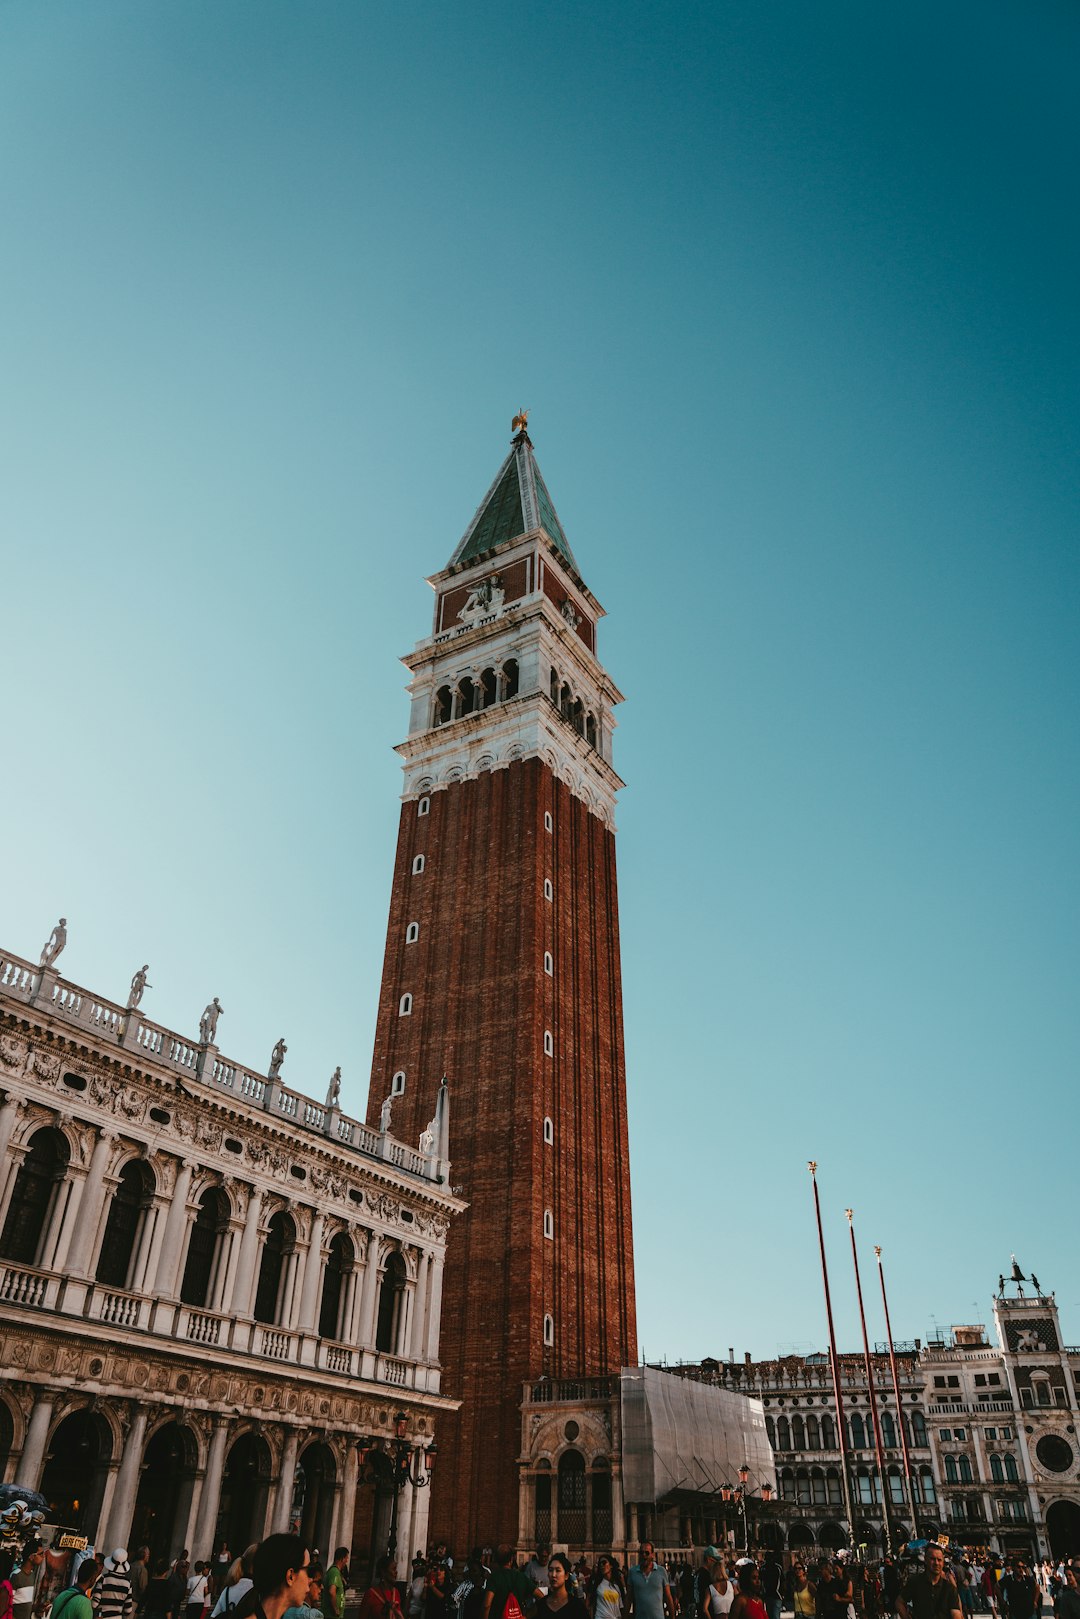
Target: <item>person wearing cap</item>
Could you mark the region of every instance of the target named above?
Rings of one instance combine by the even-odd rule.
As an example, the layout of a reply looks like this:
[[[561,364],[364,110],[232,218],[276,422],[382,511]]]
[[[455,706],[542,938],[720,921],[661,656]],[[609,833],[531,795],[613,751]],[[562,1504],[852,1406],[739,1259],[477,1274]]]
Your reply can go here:
[[[104,1569],[94,1591],[93,1606],[96,1619],[133,1619],[135,1605],[129,1574],[129,1562],[126,1548],[117,1547],[106,1560]]]

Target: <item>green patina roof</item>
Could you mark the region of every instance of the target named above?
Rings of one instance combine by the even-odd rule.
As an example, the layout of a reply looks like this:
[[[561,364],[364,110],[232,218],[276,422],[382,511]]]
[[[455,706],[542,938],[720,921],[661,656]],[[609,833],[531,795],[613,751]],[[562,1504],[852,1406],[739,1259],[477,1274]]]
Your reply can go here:
[[[576,573],[577,564],[535,459],[532,444],[525,433],[520,432],[450,561],[450,567],[464,564],[536,527],[542,527]]]

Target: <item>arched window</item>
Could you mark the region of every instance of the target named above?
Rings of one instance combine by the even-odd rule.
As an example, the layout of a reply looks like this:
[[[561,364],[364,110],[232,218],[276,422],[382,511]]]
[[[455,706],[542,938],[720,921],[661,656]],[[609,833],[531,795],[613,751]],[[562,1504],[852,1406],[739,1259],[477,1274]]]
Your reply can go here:
[[[550,1347],[554,1345],[554,1328],[553,1317],[549,1314],[545,1314],[543,1321],[543,1341],[545,1346]]]
[[[477,706],[477,691],[470,676],[466,675],[459,680],[457,690],[457,711],[458,717],[465,717],[472,713]]]
[[[553,975],[553,959],[550,952],[544,952],[543,965],[545,974],[549,975]]]
[[[890,1466],[887,1472],[890,1505],[901,1507],[905,1504],[904,1499],[903,1479],[899,1468],[895,1466]]]
[[[506,661],[502,668],[503,691],[503,700],[508,700],[518,695],[519,685],[519,670],[517,660],[511,658]]]
[[[842,1485],[838,1470],[830,1467],[826,1472],[827,1497],[829,1505],[839,1505],[842,1501]]]
[[[554,1132],[553,1121],[549,1116],[545,1116],[543,1123],[543,1140],[546,1145],[553,1145],[554,1141]]]
[[[585,731],[586,740],[591,747],[595,748],[597,743],[597,730],[595,716],[590,712],[586,714]]]
[[[428,815],[430,810],[430,797],[424,796],[418,800],[417,813],[418,817],[422,817]]]
[[[67,1141],[62,1132],[54,1128],[47,1127],[37,1130],[31,1139],[28,1151],[19,1169],[0,1240],[0,1258],[22,1265],[34,1265],[48,1228],[58,1189],[66,1174],[70,1153]]]
[[[399,1016],[410,1016],[413,1008],[413,998],[411,993],[407,992],[401,996],[399,1003]]]
[[[423,872],[425,868],[425,856],[422,854],[417,854],[413,860],[411,870],[413,875],[417,875]]]
[[[453,695],[449,686],[444,685],[438,689],[435,696],[434,723],[436,727],[447,723],[451,720],[453,711]]]
[[[774,1418],[770,1415],[765,1415],[766,1426],[769,1442],[773,1449],[777,1449],[776,1428]]]
[[[544,1054],[552,1057],[554,1053],[553,1041],[553,1037],[550,1030],[544,1030]]]
[[[112,1198],[95,1274],[96,1280],[104,1286],[124,1289],[134,1284],[131,1273],[147,1210],[151,1203],[155,1188],[154,1176],[148,1165],[140,1160],[130,1160],[120,1171],[119,1184]]]
[[[391,1096],[399,1096],[404,1094],[406,1086],[406,1072],[402,1070],[395,1072],[392,1078],[391,1085]]]
[[[929,1506],[936,1505],[936,1489],[931,1468],[927,1466],[920,1467],[919,1478],[922,1499],[923,1503]]]
[[[575,731],[579,735],[584,735],[584,706],[581,699],[575,699],[572,707],[571,716],[571,722]]]
[[[388,1256],[379,1295],[375,1348],[382,1353],[395,1353],[401,1308],[406,1280],[406,1269],[401,1254],[395,1251]]]
[[[966,1454],[959,1457],[959,1478],[961,1483],[969,1483],[973,1482],[972,1469],[970,1459]]]
[[[805,1451],[805,1431],[803,1419],[799,1414],[792,1418],[792,1444],[794,1449],[798,1451]]]
[[[855,1479],[857,1492],[857,1498],[860,1504],[872,1504],[875,1498],[874,1481],[868,1468],[862,1466],[856,1469]]]
[[[544,826],[547,833],[553,833],[553,817],[549,811],[545,811],[544,818]]]
[[[417,941],[419,936],[419,923],[414,921],[407,924],[405,939],[406,943],[410,944]]]
[[[543,1217],[543,1232],[545,1239],[553,1240],[554,1234],[553,1214],[551,1210],[545,1209]]]
[[[897,1444],[897,1438],[894,1417],[890,1410],[886,1409],[881,1412],[882,1441],[885,1448],[895,1448]]]
[[[564,682],[561,688],[559,704],[561,714],[565,718],[569,719],[571,714],[572,704],[572,696],[570,688],[568,684]]]
[[[789,1419],[785,1416],[781,1416],[777,1424],[778,1448],[785,1453],[792,1450]]]
[[[339,1231],[332,1237],[324,1270],[319,1322],[319,1332],[322,1337],[342,1340],[347,1325],[342,1319],[344,1278],[352,1270],[354,1259],[352,1243],[345,1232]]]
[[[544,897],[547,902],[553,902],[553,885],[551,879],[545,877],[543,887]]]
[[[827,1450],[832,1450],[836,1448],[836,1436],[834,1423],[831,1415],[826,1414],[821,1418],[822,1442],[822,1447]]]
[[[795,1475],[796,1491],[796,1499],[801,1504],[809,1504],[811,1500],[811,1491],[809,1474],[805,1468],[798,1468]]]
[[[913,1445],[920,1448],[927,1448],[927,1433],[924,1413],[917,1409],[910,1412],[912,1433]]]
[[[852,1448],[857,1450],[864,1448],[866,1443],[863,1419],[861,1413],[854,1413],[850,1420],[850,1427]]]
[[[955,1455],[949,1454],[944,1457],[946,1483],[956,1483],[959,1481],[958,1476],[957,1461]]]
[[[488,668],[483,671],[480,684],[481,706],[485,709],[495,704],[497,697],[496,676],[493,668]]]
[[[818,1418],[811,1414],[806,1420],[806,1444],[808,1449],[816,1451],[820,1448],[820,1436]]]
[[[287,1260],[294,1252],[296,1233],[292,1218],[280,1210],[271,1216],[262,1252],[253,1314],[257,1321],[270,1325],[281,1323],[283,1285]]]
[[[559,704],[559,678],[557,673],[553,667],[550,672],[550,699],[557,708]]]
[[[572,1545],[583,1545],[586,1539],[585,1484],[585,1462],[581,1454],[574,1450],[566,1450],[560,1458],[558,1468],[558,1490],[557,1521],[560,1539],[567,1541]]]
[[[1010,1454],[1006,1454],[1004,1461],[1005,1476],[1007,1481],[1012,1482],[1019,1482],[1019,1478],[1017,1464],[1014,1456]]]
[[[229,1218],[229,1202],[221,1187],[209,1187],[202,1194],[195,1220],[191,1228],[181,1292],[182,1303],[203,1309],[208,1303],[212,1278]]]
[[[1004,1470],[1002,1458],[999,1454],[992,1454],[990,1457],[991,1477],[993,1482],[1004,1483]]]

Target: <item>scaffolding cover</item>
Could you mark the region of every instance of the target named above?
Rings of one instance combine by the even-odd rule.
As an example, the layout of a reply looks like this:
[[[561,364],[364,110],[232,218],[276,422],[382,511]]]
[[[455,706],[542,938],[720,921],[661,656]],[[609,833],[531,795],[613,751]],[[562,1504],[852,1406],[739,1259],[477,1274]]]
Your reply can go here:
[[[762,1403],[719,1386],[697,1382],[654,1367],[634,1367],[621,1372],[622,1471],[624,1499],[628,1502],[657,1503],[668,1497],[717,1494],[722,1485],[738,1485],[738,1469],[745,1464],[750,1472],[748,1489],[758,1490],[764,1482],[776,1486],[774,1455],[767,1434]]]

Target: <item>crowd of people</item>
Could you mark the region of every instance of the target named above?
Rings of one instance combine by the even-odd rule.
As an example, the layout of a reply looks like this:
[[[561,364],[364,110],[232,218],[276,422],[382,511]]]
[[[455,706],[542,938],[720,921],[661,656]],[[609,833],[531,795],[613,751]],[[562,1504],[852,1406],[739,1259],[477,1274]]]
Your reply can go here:
[[[18,1551],[0,1551],[0,1619],[261,1619],[344,1619],[349,1549],[341,1547],[327,1569],[296,1535],[272,1535],[233,1558],[225,1545],[210,1559],[192,1561],[186,1548],[175,1558],[152,1558],[148,1547],[142,1547],[131,1560],[123,1547],[102,1558],[90,1546],[76,1552],[53,1553],[34,1540]],[[288,1585],[290,1593],[303,1596],[280,1607],[267,1583],[280,1573],[281,1557],[299,1558],[303,1576]]]
[[[663,1566],[645,1540],[625,1569],[613,1552],[574,1562],[565,1553],[539,1551],[522,1566],[512,1548],[474,1549],[459,1570],[443,1544],[414,1559],[407,1580],[391,1555],[378,1560],[355,1619],[779,1619],[790,1612],[794,1619],[972,1619],[977,1612],[998,1619],[1042,1619],[1048,1602],[1056,1619],[1080,1619],[1080,1559],[1032,1565],[1020,1556],[980,1560],[950,1556],[944,1547],[931,1543],[922,1558],[865,1562],[844,1553],[783,1562],[773,1550],[737,1558],[713,1545],[706,1549],[700,1565]],[[88,1547],[63,1566],[37,1542],[0,1553],[0,1619],[345,1619],[350,1552],[341,1546],[328,1566],[295,1534],[274,1534],[233,1558],[225,1546],[211,1559],[192,1563],[186,1550],[174,1559],[152,1559],[144,1546],[130,1562],[124,1547],[101,1559]]]

